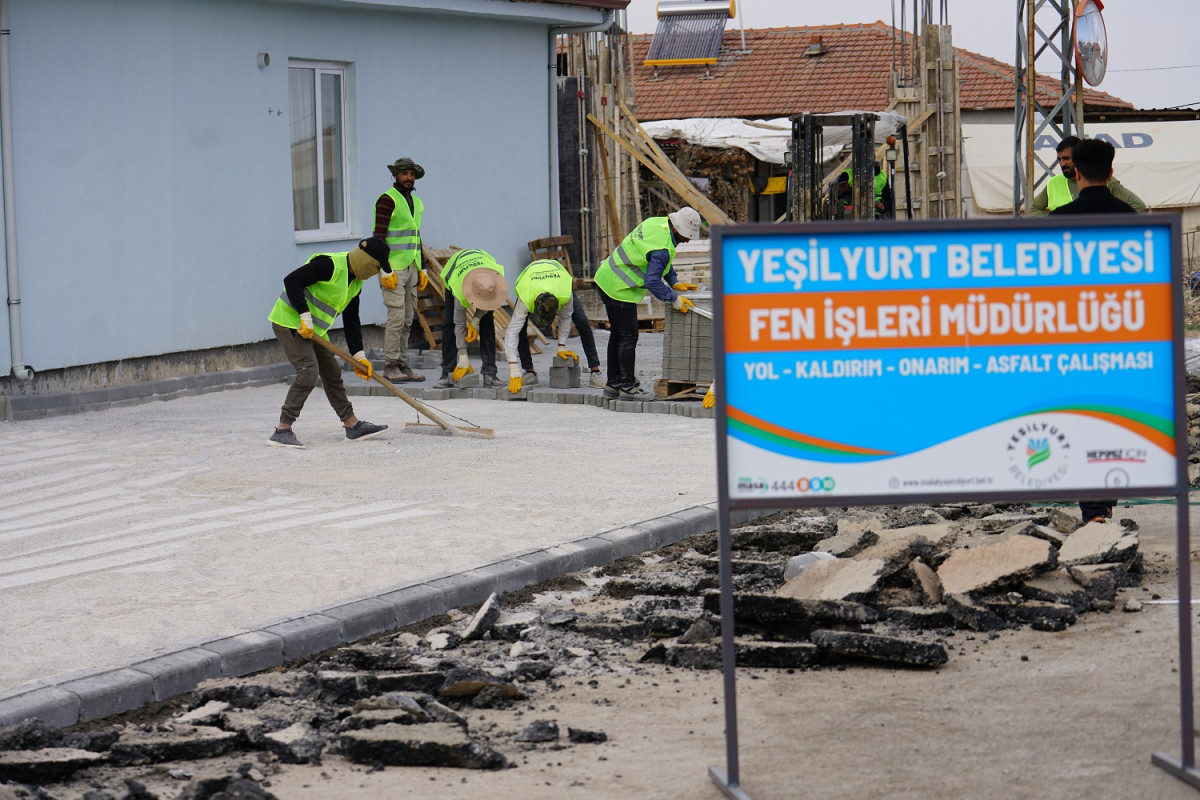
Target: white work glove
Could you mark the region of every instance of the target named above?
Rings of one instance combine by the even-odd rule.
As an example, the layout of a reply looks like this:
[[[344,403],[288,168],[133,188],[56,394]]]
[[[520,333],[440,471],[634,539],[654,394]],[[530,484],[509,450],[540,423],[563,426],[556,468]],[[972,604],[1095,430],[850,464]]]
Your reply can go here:
[[[453,373],[453,379],[456,383],[468,374],[473,374],[473,368],[470,366],[468,356],[464,353],[460,353],[457,357],[457,365]]]
[[[522,378],[523,374],[519,363],[515,362],[509,362],[510,377],[509,384],[509,390],[511,394],[516,394],[520,392],[522,388],[523,382]]]
[[[314,326],[311,312],[306,312],[300,313],[300,323],[297,331],[300,336],[306,339],[310,339],[314,334]]]
[[[674,309],[683,313],[687,313],[689,309],[694,308],[694,304],[690,299],[678,294],[672,304]]]
[[[373,369],[371,363],[367,358],[364,351],[360,350],[353,355],[352,359],[355,363],[354,368],[354,372],[356,376],[368,381],[372,379]]]

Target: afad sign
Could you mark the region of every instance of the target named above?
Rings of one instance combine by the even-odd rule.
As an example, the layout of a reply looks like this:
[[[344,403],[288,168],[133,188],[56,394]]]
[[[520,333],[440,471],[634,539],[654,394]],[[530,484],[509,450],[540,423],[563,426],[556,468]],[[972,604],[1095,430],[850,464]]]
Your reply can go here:
[[[1154,139],[1149,133],[1141,132],[1128,132],[1119,134],[1119,137],[1104,133],[1087,137],[1108,142],[1118,149],[1137,149],[1148,148],[1154,144]],[[1044,135],[1037,137],[1035,144],[1035,150],[1055,150],[1060,139]]]

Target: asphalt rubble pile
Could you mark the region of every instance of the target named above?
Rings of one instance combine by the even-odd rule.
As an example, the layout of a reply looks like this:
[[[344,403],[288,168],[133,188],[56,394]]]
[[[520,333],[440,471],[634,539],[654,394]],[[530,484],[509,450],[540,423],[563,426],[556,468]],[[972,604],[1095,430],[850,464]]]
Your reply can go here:
[[[205,798],[270,798],[271,777],[291,765],[341,758],[373,770],[412,765],[491,770],[518,767],[532,751],[594,746],[608,738],[583,720],[556,719],[554,694],[604,675],[664,674],[679,669],[721,669],[720,537],[714,532],[509,594],[298,663],[246,677],[205,682],[190,693],[157,708],[60,730],[32,720],[0,731],[0,800],[201,800]],[[1075,507],[963,504],[868,509],[828,508],[784,511],[734,529],[730,536],[736,662],[744,668],[824,669],[875,668],[935,669],[973,641],[976,647],[1017,626],[1059,632],[1089,612],[1140,611],[1137,595],[1142,568],[1136,522],[1126,519],[1080,525]],[[485,724],[469,725],[481,708],[501,712]]]

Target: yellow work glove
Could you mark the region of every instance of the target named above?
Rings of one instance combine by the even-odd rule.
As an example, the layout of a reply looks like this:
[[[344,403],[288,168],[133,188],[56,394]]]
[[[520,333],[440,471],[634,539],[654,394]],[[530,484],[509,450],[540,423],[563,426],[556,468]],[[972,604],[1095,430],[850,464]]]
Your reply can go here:
[[[478,329],[468,322],[466,328],[465,341],[468,343],[473,343],[479,338]]]
[[[673,285],[673,289],[677,291],[686,291],[697,290],[699,287],[695,284],[681,282]]]
[[[694,308],[694,303],[689,299],[678,294],[672,304],[674,309],[683,313],[687,313],[689,309]]]
[[[457,360],[457,365],[453,373],[453,379],[456,383],[467,375],[473,373],[473,369],[470,365],[466,354],[459,354]]]
[[[424,270],[418,270],[418,291],[423,291],[427,288],[429,281],[427,274]]]
[[[574,360],[574,364],[578,364],[579,358],[575,352],[561,348],[556,352],[556,356],[564,360]]]
[[[304,312],[300,314],[300,320],[297,332],[302,338],[309,339],[314,335],[313,321],[311,312]]]
[[[358,362],[354,367],[355,375],[367,381],[371,380],[373,369],[371,363],[366,357],[364,352],[360,350],[352,356],[353,361]]]
[[[510,362],[509,365],[510,373],[509,388],[510,394],[516,394],[520,392],[523,384],[521,367],[518,363]]]
[[[707,409],[715,407],[715,401],[714,386],[710,385],[702,401],[703,407]]]
[[[380,272],[379,281],[382,288],[388,290],[395,290],[398,282],[397,274],[394,271],[386,273]]]

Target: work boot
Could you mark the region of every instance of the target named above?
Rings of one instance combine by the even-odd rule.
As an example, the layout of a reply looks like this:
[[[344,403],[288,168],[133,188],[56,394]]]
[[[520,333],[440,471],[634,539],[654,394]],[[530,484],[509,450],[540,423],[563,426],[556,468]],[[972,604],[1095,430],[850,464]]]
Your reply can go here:
[[[397,382],[403,380],[404,376],[400,366],[398,362],[390,361],[385,363],[383,377],[390,382]]]
[[[589,387],[599,389],[605,388],[606,384],[606,380],[598,369],[594,371],[590,372],[589,383]]]
[[[375,424],[360,419],[355,425],[345,428],[345,434],[347,439],[354,440],[361,440],[371,438],[387,430],[388,426]]]
[[[499,379],[497,375],[483,375],[481,383],[484,388],[497,388],[507,385]]]
[[[282,429],[276,428],[274,432],[269,439],[268,445],[298,449],[306,449],[305,445],[300,442],[291,429]]]
[[[406,365],[399,365],[399,371],[403,376],[399,379],[403,382],[420,382],[425,380],[425,375],[416,373]]]
[[[530,370],[524,372],[522,378],[522,383],[523,387],[532,387],[539,386],[540,382],[535,371]]]
[[[622,387],[619,391],[619,397],[623,400],[648,401],[652,401],[656,400],[656,396],[652,393],[643,391],[638,383],[627,387]]]
[[[442,389],[448,389],[455,388],[455,383],[451,373],[443,373],[439,379],[433,384],[433,388]]]

